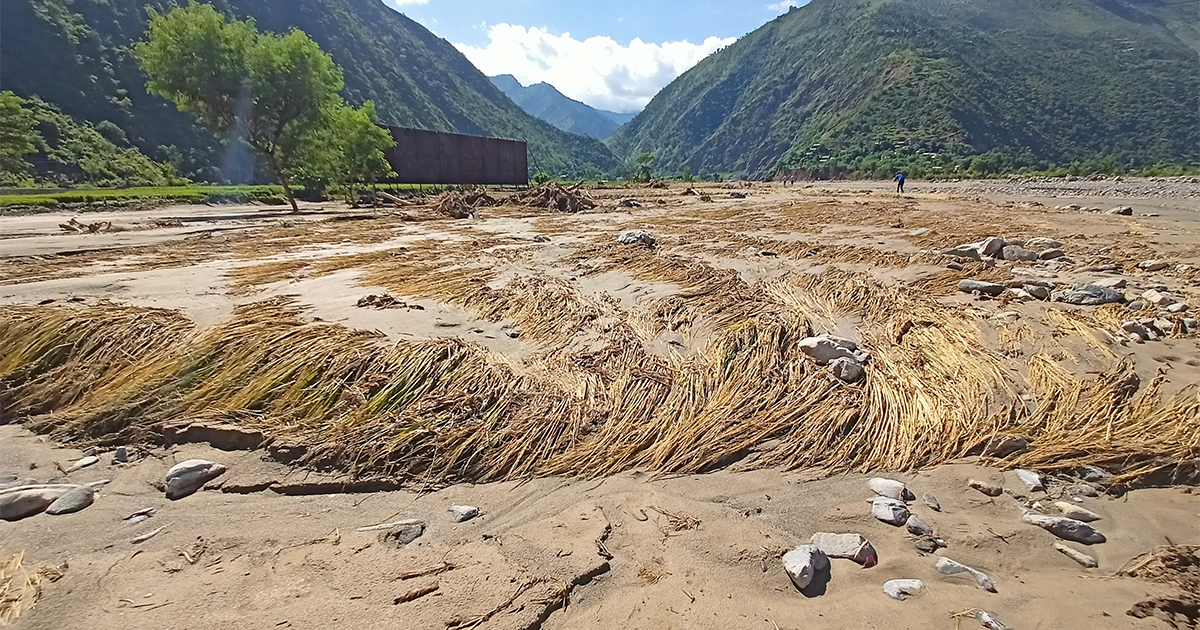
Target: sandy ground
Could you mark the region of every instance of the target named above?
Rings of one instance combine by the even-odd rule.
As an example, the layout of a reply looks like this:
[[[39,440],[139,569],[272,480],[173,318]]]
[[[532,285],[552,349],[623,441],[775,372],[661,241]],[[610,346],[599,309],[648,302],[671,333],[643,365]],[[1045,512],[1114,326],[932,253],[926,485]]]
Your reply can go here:
[[[1133,619],[1125,611],[1146,598],[1172,595],[1169,588],[1114,574],[1128,561],[1166,542],[1200,544],[1200,500],[1182,488],[1140,489],[1117,498],[1084,499],[1109,542],[1086,549],[1101,565],[1089,571],[1053,550],[1054,536],[1020,521],[1023,488],[1011,472],[980,468],[973,459],[891,476],[939,497],[942,513],[912,505],[949,545],[938,553],[989,573],[999,592],[985,593],[968,578],[940,576],[905,531],[871,519],[865,476],[753,468],[753,457],[710,474],[664,477],[633,471],[602,479],[553,478],[480,485],[344,493],[346,481],[272,463],[259,452],[223,452],[201,443],[149,450],[137,464],[115,467],[109,461],[70,475],[72,483],[110,479],[94,505],[79,514],[0,523],[0,559],[24,551],[26,564],[67,566],[16,628],[426,628],[467,627],[494,628],[967,628],[978,624],[951,615],[984,608],[1015,629],[1168,628],[1163,621]],[[1079,264],[1063,268],[1029,265],[1060,286],[1106,278],[1125,278],[1132,294],[1160,286],[1199,306],[1196,274],[1137,272],[1137,261],[1164,257],[1174,264],[1200,265],[1200,210],[1192,197],[1051,197],[1043,186],[1018,194],[975,187],[956,192],[913,181],[903,198],[877,183],[754,186],[744,201],[708,184],[712,204],[671,191],[601,191],[602,209],[573,217],[497,208],[476,222],[428,221],[384,213],[375,221],[336,221],[363,215],[348,208],[309,206],[298,216],[259,207],[173,207],[138,213],[88,214],[83,222],[110,221],[131,229],[113,234],[64,234],[57,226],[75,216],[61,213],[0,218],[0,307],[42,303],[120,304],[177,309],[203,328],[226,321],[236,305],[293,295],[309,318],[382,333],[393,340],[459,337],[480,344],[518,369],[555,344],[517,331],[513,320],[491,320],[440,295],[436,287],[417,295],[392,292],[411,307],[385,310],[354,308],[359,298],[388,291],[386,257],[431,250],[444,256],[444,265],[486,268],[496,289],[529,274],[556,279],[635,313],[681,292],[681,286],[613,270],[588,274],[590,261],[573,258],[581,247],[610,242],[620,230],[643,228],[657,234],[663,251],[733,271],[748,283],[834,269],[860,271],[889,284],[911,284],[945,271],[936,263],[889,266],[798,255],[764,256],[765,248],[812,242],[909,257],[987,236],[1061,238]],[[1200,381],[1200,343],[1193,333],[1143,345],[1115,339],[1112,357],[1092,358],[1078,339],[1057,339],[1059,354],[1075,354],[1078,372],[1105,369],[1120,355],[1146,379],[1161,372],[1174,390]],[[869,569],[835,559],[830,580],[819,594],[798,592],[789,582],[778,557],[818,531],[861,533],[879,549],[880,565]],[[0,473],[48,481],[81,455],[13,426],[0,426]],[[1016,350],[1013,369],[1051,335],[1040,320],[1054,304],[984,302],[950,290],[942,300],[976,308],[981,319],[1014,310],[1030,331]],[[155,486],[169,465],[198,456],[231,468],[210,489],[170,503]],[[646,341],[649,353],[686,357],[704,351],[707,332],[703,323]],[[357,528],[410,518],[427,522],[425,535],[403,548]],[[921,578],[927,591],[904,603],[882,594],[884,581]],[[1089,207],[1135,206],[1133,218],[1053,208],[1073,203]],[[966,487],[968,477],[1001,483],[1013,493],[992,499]],[[483,517],[455,525],[445,510],[457,503],[480,506]],[[861,322],[831,319],[827,330],[854,337]],[[133,526],[121,519],[142,508],[156,508],[155,517]],[[1112,260],[1124,267],[1114,274],[1091,270],[1088,262]],[[409,580],[400,575],[444,564],[455,568]],[[405,593],[436,585],[437,590],[406,603],[393,603]],[[616,199],[637,195],[642,209],[618,209]],[[1064,483],[1030,499],[1058,499]],[[163,532],[139,545],[129,541],[161,526]],[[935,230],[925,241],[909,234],[922,226]],[[181,221],[184,227],[154,228],[154,221]],[[569,342],[588,345],[586,331]]]

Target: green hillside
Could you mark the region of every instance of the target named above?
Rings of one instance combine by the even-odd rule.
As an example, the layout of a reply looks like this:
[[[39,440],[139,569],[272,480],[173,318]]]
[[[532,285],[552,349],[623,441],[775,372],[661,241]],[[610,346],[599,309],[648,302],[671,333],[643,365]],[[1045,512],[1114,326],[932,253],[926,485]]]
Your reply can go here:
[[[930,175],[972,169],[979,173],[1087,161],[1121,168],[1149,166],[1161,162],[1200,164],[1200,48],[1196,28],[1200,2],[1193,0],[817,0],[793,10],[706,59],[665,88],[638,117],[607,140],[620,157],[648,151],[656,155],[655,167],[668,172],[689,166],[697,173],[735,173],[756,177],[791,168],[826,175],[881,175],[899,167]]]
[[[345,98],[355,104],[374,99],[382,123],[441,131],[528,140],[532,168],[558,174],[581,176],[610,172],[617,167],[613,154],[597,140],[567,133],[524,113],[450,44],[377,0],[217,0],[211,4],[234,18],[254,18],[260,29],[279,32],[294,27],[307,32],[345,70]],[[107,120],[122,130],[130,143],[152,157],[172,162],[183,175],[199,180],[244,179],[252,165],[245,153],[223,147],[165,100],[146,94],[145,79],[129,51],[129,44],[144,37],[147,5],[162,8],[171,4],[165,0],[5,0],[0,28],[0,88],[24,97],[38,96],[74,118],[97,124]]]
[[[500,75],[491,78],[492,82],[521,107],[524,111],[565,131],[600,139],[607,138],[622,124],[632,119],[633,115],[621,114],[597,109],[579,101],[567,97],[550,84],[540,83],[524,87],[513,75]]]

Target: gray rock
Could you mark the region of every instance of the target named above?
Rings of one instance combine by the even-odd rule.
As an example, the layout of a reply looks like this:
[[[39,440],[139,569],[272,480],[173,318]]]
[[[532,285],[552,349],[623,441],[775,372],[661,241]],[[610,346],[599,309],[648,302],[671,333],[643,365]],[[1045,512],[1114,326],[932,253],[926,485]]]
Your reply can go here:
[[[31,478],[20,479],[16,479],[16,477],[10,475],[11,479],[8,481],[0,483],[0,491],[29,486],[39,485],[39,481]]]
[[[1185,318],[1182,320],[1182,324],[1184,327],[1186,332],[1190,333],[1200,329],[1200,320],[1193,318]]]
[[[1038,254],[1016,245],[1010,245],[1003,248],[1001,255],[1002,259],[1008,261],[1035,261],[1039,259]]]
[[[840,358],[848,358],[861,365],[869,361],[870,355],[858,349],[857,344],[851,340],[827,335],[817,337],[812,337],[801,340],[798,344],[799,349],[806,355],[815,360],[818,365],[824,366]]]
[[[115,449],[113,456],[113,464],[121,464],[128,463],[128,454],[127,447],[123,446],[120,446]]]
[[[1062,539],[1089,545],[1102,543],[1106,542],[1106,538],[1086,523],[1067,518],[1048,516],[1032,513],[1027,513],[1021,517],[1023,522],[1040,527],[1046,530]]]
[[[968,486],[990,497],[997,497],[1003,494],[1003,490],[1000,486],[985,482],[973,479],[968,479]]]
[[[784,569],[797,588],[802,590],[807,589],[818,572],[829,569],[829,560],[825,553],[813,545],[802,545],[786,553],[782,558]]]
[[[1139,264],[1138,267],[1144,271],[1153,272],[1164,270],[1171,266],[1170,261],[1160,260],[1148,260]]]
[[[909,533],[915,536],[922,537],[934,535],[933,528],[928,525],[915,514],[910,514],[906,522],[906,528]]]
[[[1137,337],[1142,341],[1150,341],[1158,339],[1158,335],[1147,327],[1139,322],[1135,321],[1128,321],[1122,324],[1122,330]]]
[[[1109,215],[1122,216],[1133,216],[1133,208],[1126,206],[1124,207],[1119,207],[1111,209],[1105,213]]]
[[[69,474],[94,465],[99,462],[99,458],[92,455],[83,457],[65,471]]]
[[[1069,291],[1055,292],[1056,300],[1070,304],[1089,306],[1094,306],[1112,303],[1120,303],[1125,301],[1125,296],[1120,292],[1111,288],[1092,285],[1082,285]]]
[[[41,513],[62,496],[80,486],[65,484],[48,484],[19,487],[0,492],[0,520],[11,521],[20,520]]]
[[[177,464],[167,471],[165,480],[166,490],[166,497],[171,500],[181,499],[194,493],[208,482],[225,473],[228,469],[223,465],[204,460],[196,459],[185,461]]]
[[[877,552],[868,540],[857,534],[815,533],[809,543],[829,557],[849,559],[867,568],[874,566],[878,561]]]
[[[835,377],[844,382],[852,384],[862,382],[867,377],[864,368],[856,361],[852,359],[843,357],[836,359],[829,364],[830,371]]]
[[[1175,297],[1169,293],[1151,289],[1142,294],[1141,301],[1158,308],[1164,308],[1177,301]]]
[[[418,520],[411,520],[393,524],[393,527],[383,532],[380,536],[381,541],[388,543],[392,543],[402,547],[411,543],[422,536],[425,531],[425,523]]]
[[[940,547],[936,540],[929,538],[920,538],[915,541],[914,545],[917,550],[927,554],[935,553]]]
[[[1018,469],[1014,471],[1018,478],[1026,487],[1031,492],[1041,492],[1046,490],[1042,476],[1036,472],[1023,469]]]
[[[90,506],[94,502],[95,492],[93,488],[84,486],[80,486],[62,495],[46,508],[45,512],[50,515],[60,515],[78,512]]]
[[[656,240],[650,233],[644,230],[632,230],[621,233],[617,241],[623,245],[628,245],[641,244],[652,247],[656,245]]]
[[[1053,260],[1062,258],[1066,255],[1064,251],[1060,249],[1047,249],[1040,252],[1038,256],[1040,260]]]
[[[872,502],[872,515],[879,520],[883,522],[897,527],[905,524],[909,518],[910,514],[904,502],[884,497],[876,497]]]
[[[1008,244],[1005,240],[998,237],[988,237],[977,245],[977,250],[981,256],[985,256],[994,257],[1002,251]]]
[[[890,597],[900,601],[905,601],[908,597],[918,595],[923,591],[924,585],[920,580],[910,579],[903,579],[899,580],[892,580],[885,583],[883,587],[883,592]]]
[[[619,202],[619,206],[623,207],[632,208],[639,208],[643,205],[634,198],[622,198]]]
[[[979,587],[991,592],[996,592],[995,586],[986,574],[982,572],[947,558],[943,557],[938,559],[935,565],[936,570],[944,575],[954,575],[964,573],[970,574],[976,581]]]
[[[1063,248],[1065,243],[1049,238],[1039,237],[1027,240],[1024,244],[1024,248],[1034,251],[1038,251],[1048,249]]]
[[[1095,466],[1088,465],[1080,467],[1079,472],[1080,478],[1089,482],[1095,482],[1102,481],[1110,476],[1109,473],[1102,469]]]
[[[989,295],[995,297],[1001,295],[1005,289],[1003,285],[981,281],[965,279],[959,282],[958,287],[959,291],[966,293],[973,293],[977,292]]]
[[[1054,548],[1086,568],[1098,568],[1098,562],[1092,557],[1083,553],[1068,547],[1060,543],[1055,543]]]
[[[904,483],[896,480],[878,477],[868,480],[868,486],[870,490],[879,496],[885,497],[900,501],[905,501],[910,500],[913,496]]]
[[[1183,302],[1179,302],[1166,307],[1166,311],[1173,314],[1178,314],[1183,313],[1189,310],[1189,305]]]
[[[1029,443],[1025,438],[1009,436],[1001,434],[997,434],[985,445],[982,454],[985,456],[1001,459],[1009,456],[1015,454],[1023,453],[1028,450]]]
[[[941,251],[941,254],[952,257],[977,261],[980,261],[982,257],[976,245],[972,244],[966,244],[947,249]]]
[[[931,509],[937,512],[941,512],[941,508],[940,504],[935,496],[929,493],[925,493],[922,498],[924,503]]]
[[[1127,280],[1124,278],[1106,278],[1091,282],[1092,285],[1106,287],[1116,289],[1121,289],[1127,287]]]
[[[960,262],[955,261],[945,265],[950,269],[956,271],[963,271],[966,267]]]
[[[455,522],[459,522],[460,523],[468,521],[477,517],[481,514],[481,510],[477,507],[471,506],[452,506],[449,510]]]
[[[539,234],[533,237],[533,242],[538,243],[548,243],[552,241],[549,236]]]
[[[1140,300],[1136,300],[1128,303],[1128,308],[1133,311],[1141,311],[1146,308],[1146,304]]]
[[[1051,296],[1051,289],[1042,286],[1030,285],[1026,285],[1024,290],[1036,299],[1043,301],[1049,300]]]
[[[1054,503],[1054,507],[1060,511],[1066,518],[1082,522],[1093,522],[1101,519],[1100,516],[1084,508],[1068,502],[1061,501]]]
[[[1096,498],[1100,496],[1099,491],[1093,486],[1085,484],[1079,484],[1075,485],[1069,486],[1065,489],[1065,494],[1070,496]]]
[[[992,614],[982,610],[977,610],[975,613],[975,618],[982,626],[988,630],[1009,630],[1009,628],[1002,623]]]

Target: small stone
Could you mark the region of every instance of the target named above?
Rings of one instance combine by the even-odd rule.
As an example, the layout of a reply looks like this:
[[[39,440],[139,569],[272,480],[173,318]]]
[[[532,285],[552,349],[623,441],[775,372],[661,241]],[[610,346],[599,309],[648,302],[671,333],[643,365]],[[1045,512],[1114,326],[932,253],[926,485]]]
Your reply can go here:
[[[913,535],[921,537],[934,535],[933,529],[915,514],[910,514],[905,524],[908,532]]]
[[[1129,321],[1122,324],[1122,330],[1132,335],[1136,336],[1139,341],[1149,341],[1158,339],[1158,335],[1152,331],[1147,327],[1139,322],[1135,321]]]
[[[940,504],[935,496],[929,493],[924,493],[922,499],[926,506],[933,510],[937,512],[941,512],[941,508]]]
[[[1005,240],[998,237],[988,237],[977,245],[977,250],[981,256],[985,256],[994,257],[1002,251],[1008,244]]]
[[[1079,468],[1079,477],[1085,481],[1094,482],[1102,481],[1109,477],[1109,475],[1106,471],[1095,466],[1086,465]]]
[[[1054,503],[1054,507],[1060,511],[1066,518],[1083,522],[1094,522],[1102,518],[1089,510],[1071,503],[1059,501]]]
[[[1019,313],[1015,311],[1006,311],[1002,312],[999,312],[992,316],[993,320],[1009,323],[1013,323],[1018,321],[1022,318]],[[1018,296],[1023,298],[1030,299],[1033,297],[1022,290],[1017,290]]]
[[[956,271],[962,271],[966,268],[962,263],[955,261],[947,264],[947,268]]]
[[[454,521],[460,523],[468,521],[477,517],[481,514],[480,508],[472,506],[452,506],[449,510]]]
[[[1148,260],[1139,264],[1138,267],[1144,271],[1151,272],[1161,271],[1171,266],[1170,262],[1163,260]]]
[[[1133,208],[1126,206],[1124,207],[1119,207],[1111,209],[1105,213],[1109,215],[1122,216],[1133,216]]]
[[[1040,237],[1027,240],[1024,244],[1024,248],[1034,251],[1038,251],[1048,249],[1060,248],[1064,247],[1064,243],[1050,238]]]
[[[1200,320],[1193,318],[1185,318],[1181,321],[1186,333],[1193,332],[1200,329]]]
[[[829,368],[834,377],[846,383],[854,384],[865,380],[866,373],[863,367],[857,362],[852,359],[843,357],[836,359],[830,363]]]
[[[634,230],[621,233],[617,241],[623,245],[628,245],[641,244],[652,247],[656,245],[656,240],[650,233],[644,230]]]
[[[910,232],[908,236],[917,237],[926,235],[932,232],[927,228],[920,228]]]
[[[1106,542],[1106,538],[1090,526],[1083,522],[1067,518],[1047,516],[1033,513],[1027,513],[1021,518],[1024,523],[1038,526],[1063,539],[1090,545]]]
[[[1040,252],[1038,256],[1040,260],[1053,260],[1062,258],[1066,255],[1064,251],[1060,249],[1047,249]]]
[[[1141,311],[1145,309],[1146,305],[1143,301],[1139,300],[1135,300],[1128,304],[1128,308],[1133,311]]]
[[[777,257],[778,255],[777,253],[772,251],[766,250],[762,250],[757,253],[761,257]]]
[[[417,520],[412,520],[397,524],[392,528],[382,533],[380,536],[381,541],[393,543],[401,547],[411,543],[423,535],[425,528],[425,523]]]
[[[875,566],[878,562],[877,552],[871,544],[862,535],[854,534],[815,533],[809,542],[828,557],[849,559],[867,568]]]
[[[900,601],[905,601],[908,597],[918,595],[923,590],[924,586],[920,580],[900,579],[902,580],[892,580],[885,583],[883,587],[883,592],[890,597]]]
[[[1179,302],[1166,307],[1166,311],[1173,314],[1178,314],[1183,313],[1189,310],[1189,305],[1183,302]]]
[[[1176,302],[1176,298],[1172,294],[1151,289],[1142,294],[1141,300],[1149,305],[1160,308],[1164,308]]]
[[[1005,289],[1004,285],[968,279],[959,282],[958,287],[959,291],[965,293],[981,293],[995,297],[1001,295]]]
[[[912,495],[904,483],[899,481],[885,478],[876,477],[869,480],[868,485],[869,489],[879,496],[885,497],[900,501],[910,500]]]
[[[45,513],[51,515],[60,515],[78,512],[90,506],[94,502],[95,492],[93,488],[84,486],[80,486],[65,493],[46,508]]]
[[[848,358],[861,365],[869,361],[870,355],[859,350],[856,343],[847,339],[825,335],[817,337],[812,337],[801,340],[797,345],[804,354],[815,360],[818,365],[823,366],[827,365],[839,358]]]
[[[988,630],[1009,630],[1009,628],[1002,623],[992,614],[978,609],[975,614],[975,618],[982,626]]]
[[[1086,568],[1098,568],[1098,563],[1094,558],[1076,550],[1070,548],[1060,543],[1055,543],[1054,548]]]
[[[548,236],[539,234],[533,237],[533,241],[536,243],[548,243],[552,240]]]
[[[623,207],[632,208],[640,208],[641,204],[636,199],[630,198],[622,198],[619,202],[619,206]]]
[[[782,559],[785,570],[797,588],[803,590],[809,586],[817,573],[829,569],[829,560],[825,553],[813,545],[801,545],[785,554]]]
[[[1058,301],[1076,305],[1094,306],[1112,303],[1120,303],[1125,301],[1125,296],[1120,292],[1114,289],[1092,285],[1083,285],[1068,291],[1056,292],[1054,295]]]
[[[1035,261],[1039,259],[1038,254],[1016,245],[1010,245],[1003,248],[1000,257],[1007,261]]]
[[[228,469],[223,465],[204,460],[194,459],[179,463],[172,467],[166,474],[166,495],[168,499],[175,500],[183,498],[192,494],[201,488],[206,483],[225,473]]]
[[[1042,286],[1030,285],[1026,285],[1024,289],[1025,291],[1038,300],[1043,301],[1049,300],[1051,296],[1051,289]]]
[[[906,505],[902,502],[884,497],[876,497],[872,502],[872,515],[879,520],[885,523],[895,526],[901,526],[906,523],[910,515]]]
[[[962,245],[947,249],[941,251],[941,254],[952,257],[977,261],[981,261],[981,254],[975,245],[971,244]]]
[[[120,446],[115,449],[113,456],[113,464],[123,464],[128,463],[128,451],[126,446]]]
[[[1065,489],[1065,494],[1070,496],[1095,498],[1100,496],[1099,492],[1095,487],[1085,484],[1079,484],[1075,485],[1069,486]]]
[[[1116,289],[1121,289],[1127,287],[1127,280],[1124,278],[1107,278],[1091,282],[1092,285],[1106,287]]]
[[[1024,453],[1028,449],[1029,443],[1025,438],[1015,437],[1000,434],[993,436],[985,446],[982,455],[1001,459],[1014,454]]]
[[[514,339],[520,338],[520,332],[513,330],[509,330],[505,332],[507,337]]]
[[[936,540],[929,538],[920,538],[913,543],[917,550],[927,554],[935,553],[940,547]]]
[[[1014,472],[1018,478],[1027,488],[1031,492],[1040,492],[1045,491],[1045,488],[1042,476],[1037,472],[1022,469],[1018,469]]]
[[[935,569],[940,573],[947,575],[954,575],[964,573],[970,574],[976,581],[979,587],[991,592],[996,592],[995,586],[987,575],[977,570],[947,558],[943,557],[938,559],[935,565]]]
[[[89,455],[82,458],[76,462],[71,467],[67,469],[67,474],[69,474],[94,465],[99,462],[99,458],[93,455]]]
[[[990,497],[997,497],[1003,494],[1003,489],[999,486],[985,482],[973,479],[969,479],[968,482],[968,486]]]

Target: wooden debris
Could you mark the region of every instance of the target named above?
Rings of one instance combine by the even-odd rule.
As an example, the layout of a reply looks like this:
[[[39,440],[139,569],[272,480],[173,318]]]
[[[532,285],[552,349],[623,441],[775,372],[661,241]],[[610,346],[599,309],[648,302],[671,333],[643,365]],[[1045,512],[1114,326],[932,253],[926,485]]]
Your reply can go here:
[[[556,182],[548,182],[534,189],[514,195],[509,201],[518,205],[555,210],[568,213],[577,213],[585,209],[594,209],[598,204],[587,192],[582,189],[582,183],[576,184],[570,187],[564,187]]]

